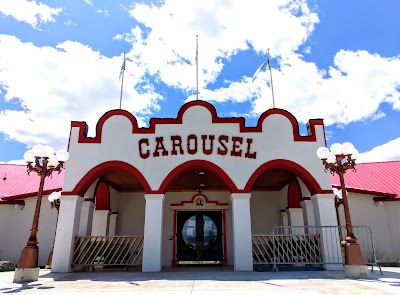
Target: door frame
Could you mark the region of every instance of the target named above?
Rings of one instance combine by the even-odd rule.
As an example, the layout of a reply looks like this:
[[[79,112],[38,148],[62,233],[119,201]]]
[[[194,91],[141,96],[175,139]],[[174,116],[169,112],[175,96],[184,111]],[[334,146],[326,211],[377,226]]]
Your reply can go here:
[[[216,211],[220,211],[222,220],[221,224],[222,244],[222,265],[227,266],[228,264],[227,253],[226,232],[226,209],[221,209],[223,210],[198,210],[198,212]],[[177,266],[177,230],[178,230],[177,225],[177,215],[178,211],[194,211],[192,210],[174,210],[173,227],[173,253],[172,266]]]

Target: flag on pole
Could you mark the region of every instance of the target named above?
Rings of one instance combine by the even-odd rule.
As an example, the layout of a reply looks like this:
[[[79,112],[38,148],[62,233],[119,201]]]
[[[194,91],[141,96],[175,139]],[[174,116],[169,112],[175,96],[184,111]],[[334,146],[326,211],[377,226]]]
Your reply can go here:
[[[267,67],[268,67],[270,74],[270,79],[272,96],[273,108],[275,108],[274,90],[273,86],[272,73],[270,62],[270,50],[268,47],[268,57],[266,61],[257,69],[253,76],[252,81],[253,83],[256,78],[258,74],[262,71],[267,69]]]
[[[252,81],[253,83],[254,81],[260,72],[266,70],[268,66],[268,70],[270,67],[270,59],[268,55],[268,58],[256,71],[253,76]]]
[[[123,62],[122,64],[120,74],[119,79],[120,81],[123,74],[124,70],[125,72],[126,61],[125,52],[124,54]]]
[[[199,72],[198,67],[198,35],[196,35],[196,99],[198,100],[199,95],[198,78],[198,70]]]

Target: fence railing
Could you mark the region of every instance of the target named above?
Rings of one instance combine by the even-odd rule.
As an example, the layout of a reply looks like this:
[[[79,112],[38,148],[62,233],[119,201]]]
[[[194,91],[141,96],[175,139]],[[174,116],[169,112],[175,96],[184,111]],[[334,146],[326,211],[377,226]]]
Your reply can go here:
[[[273,265],[273,270],[277,270],[277,265],[292,265],[294,266],[336,264],[342,264],[344,261],[344,254],[342,242],[346,236],[346,227],[330,226],[276,226],[270,235],[252,235],[253,264],[266,264]],[[366,226],[353,226],[353,231],[361,248],[365,264],[375,266],[377,264],[372,232],[370,228]]]
[[[143,236],[76,236],[75,241],[72,266],[88,266],[86,267],[95,266],[138,266],[142,264],[143,241]]]

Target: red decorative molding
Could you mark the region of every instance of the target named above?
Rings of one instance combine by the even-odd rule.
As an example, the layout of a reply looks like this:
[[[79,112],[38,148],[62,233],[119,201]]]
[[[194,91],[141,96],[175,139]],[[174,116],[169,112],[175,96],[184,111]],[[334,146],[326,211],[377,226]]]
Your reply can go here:
[[[261,115],[255,127],[245,127],[245,119],[242,117],[228,118],[222,118],[218,117],[215,107],[209,103],[201,100],[197,100],[186,103],[182,106],[179,111],[176,118],[154,118],[150,119],[149,126],[148,128],[139,128],[135,117],[130,113],[124,110],[112,110],[104,114],[99,120],[96,126],[96,136],[93,138],[87,136],[87,132],[88,128],[86,122],[81,122],[75,121],[71,122],[71,128],[79,128],[79,134],[78,143],[101,143],[103,125],[111,116],[123,116],[130,120],[132,125],[132,134],[156,134],[156,125],[164,124],[177,125],[182,124],[182,119],[185,112],[190,108],[196,106],[201,106],[205,108],[210,112],[212,119],[212,123],[217,124],[238,124],[239,126],[240,133],[249,133],[262,132],[262,125],[264,120],[269,116],[278,114],[284,116],[291,122],[293,130],[294,141],[316,142],[315,126],[324,126],[322,119],[312,119],[307,123],[308,135],[300,135],[298,122],[294,116],[286,110],[274,108],[268,110]]]
[[[174,268],[177,264],[176,255],[177,255],[176,250],[176,245],[177,225],[177,210],[174,210],[173,231],[173,242],[172,261],[172,265]]]
[[[300,205],[301,199],[301,189],[298,181],[297,178],[296,178],[289,183],[288,192],[288,197],[287,195],[288,201],[288,207],[291,208],[301,208],[301,203]]]
[[[169,205],[171,206],[178,207],[183,206],[186,204],[191,204],[194,202],[195,198],[200,196],[205,199],[205,203],[208,204],[215,204],[215,206],[229,206],[229,203],[220,203],[217,201],[212,201],[208,200],[208,198],[203,194],[195,194],[191,199],[190,201],[182,201],[179,203],[173,203]]]
[[[109,161],[100,164],[94,167],[84,176],[81,179],[75,187],[71,192],[62,192],[62,195],[78,195],[83,196],[93,182],[101,176],[106,172],[118,169],[124,170],[136,177],[143,187],[146,193],[155,193],[151,189],[147,181],[138,169],[131,165],[125,162],[119,161]]]
[[[220,167],[215,164],[205,160],[193,160],[184,163],[174,168],[166,177],[162,183],[158,191],[152,193],[160,193],[164,194],[167,190],[169,184],[173,182],[176,178],[184,172],[188,170],[199,169],[203,169],[207,172],[211,172],[217,175],[226,185],[229,191],[233,193],[241,192],[236,186],[229,176]]]
[[[251,176],[248,181],[245,187],[245,191],[250,191],[254,183],[259,176],[263,173],[268,170],[276,169],[280,169],[288,171],[292,173],[301,179],[308,189],[312,195],[317,194],[321,194],[332,193],[332,190],[323,190],[318,183],[310,173],[303,167],[296,163],[288,160],[282,159],[277,159],[265,163],[260,166]]]
[[[94,196],[95,202],[95,206],[96,204],[95,210],[109,210],[110,208],[110,195],[109,186],[103,181],[101,180],[100,179],[96,185]]]

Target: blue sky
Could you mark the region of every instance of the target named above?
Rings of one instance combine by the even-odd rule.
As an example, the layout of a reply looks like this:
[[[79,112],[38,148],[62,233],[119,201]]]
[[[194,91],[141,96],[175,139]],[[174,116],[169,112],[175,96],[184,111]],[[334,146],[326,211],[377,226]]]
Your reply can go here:
[[[261,113],[272,107],[269,72],[262,72],[252,84],[253,73],[266,60],[266,52],[270,47],[276,107],[285,109],[294,114],[301,124],[301,131],[305,133],[305,123],[311,118],[324,118],[329,146],[335,142],[352,141],[361,153],[361,161],[400,160],[400,35],[399,0],[378,1],[366,0],[308,1],[302,0],[252,1],[222,0],[110,1],[91,0],[55,1],[0,0],[0,162],[18,162],[27,148],[39,143],[51,145],[57,149],[66,148],[69,134],[70,121],[87,121],[91,135],[97,121],[106,111],[119,107],[120,83],[118,79],[123,53],[127,54],[124,94],[122,108],[132,112],[144,127],[151,117],[175,117],[182,104],[195,98],[195,68],[196,34],[199,34],[199,76],[200,98],[214,104],[220,116],[244,116],[248,125],[255,125]]]

